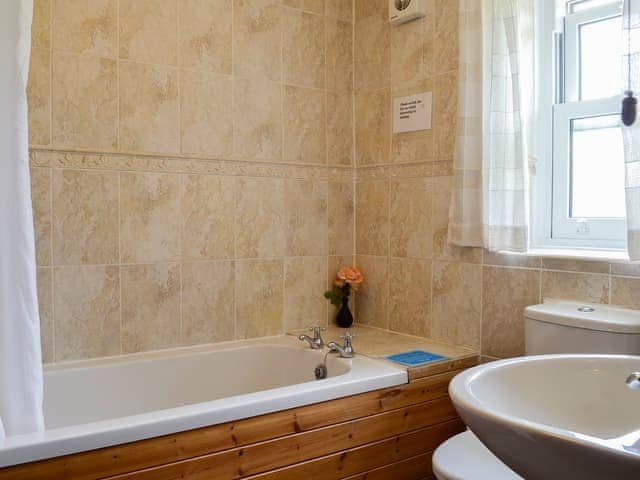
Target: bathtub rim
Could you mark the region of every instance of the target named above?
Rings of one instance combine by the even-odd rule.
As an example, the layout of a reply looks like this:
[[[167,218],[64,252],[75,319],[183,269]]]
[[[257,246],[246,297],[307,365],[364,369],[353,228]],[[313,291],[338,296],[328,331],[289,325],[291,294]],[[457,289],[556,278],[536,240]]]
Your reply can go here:
[[[306,382],[161,410],[67,427],[61,427],[43,432],[10,437],[0,440],[0,469],[21,464],[128,443],[244,419],[405,384],[409,382],[407,369],[384,360],[357,354],[353,359],[339,359],[351,365],[349,372],[322,380]],[[95,359],[66,362],[45,367],[45,372],[67,371],[86,367],[103,366],[156,359],[195,355],[255,346],[272,346],[300,349],[309,348],[287,335],[279,336],[171,349]]]

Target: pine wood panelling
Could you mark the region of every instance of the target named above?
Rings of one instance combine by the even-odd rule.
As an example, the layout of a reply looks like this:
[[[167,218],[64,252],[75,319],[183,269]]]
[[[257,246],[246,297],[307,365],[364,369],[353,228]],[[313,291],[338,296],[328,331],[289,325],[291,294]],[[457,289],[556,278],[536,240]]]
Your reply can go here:
[[[456,418],[457,415],[448,397],[443,397],[431,401],[331,426],[234,449],[173,464],[115,477],[119,480],[164,480],[183,479],[196,480],[208,478],[219,480],[231,480],[285,466],[368,443],[387,437],[399,434]]]
[[[458,418],[440,424],[397,436],[331,455],[315,459],[273,471],[249,477],[246,480],[332,480],[388,465],[408,458],[433,451],[441,443],[448,438],[464,430],[464,425]]]
[[[425,478],[425,473],[432,471],[431,465],[433,452],[429,452],[367,472],[346,478],[345,480],[420,480]]]

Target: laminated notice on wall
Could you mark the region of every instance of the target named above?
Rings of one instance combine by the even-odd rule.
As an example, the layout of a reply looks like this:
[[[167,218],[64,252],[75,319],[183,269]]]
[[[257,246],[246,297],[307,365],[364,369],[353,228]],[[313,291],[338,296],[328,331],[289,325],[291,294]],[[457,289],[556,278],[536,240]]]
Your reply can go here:
[[[427,92],[409,96],[396,98],[394,100],[393,133],[407,132],[431,129],[432,92]]]

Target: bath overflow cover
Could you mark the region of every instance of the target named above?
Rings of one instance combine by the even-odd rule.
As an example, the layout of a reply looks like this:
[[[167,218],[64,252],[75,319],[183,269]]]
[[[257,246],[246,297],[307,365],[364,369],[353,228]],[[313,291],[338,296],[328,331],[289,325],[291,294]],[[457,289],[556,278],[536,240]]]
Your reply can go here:
[[[579,311],[583,313],[590,313],[595,311],[596,310],[592,307],[588,306],[581,306],[583,307],[579,307],[578,310]]]

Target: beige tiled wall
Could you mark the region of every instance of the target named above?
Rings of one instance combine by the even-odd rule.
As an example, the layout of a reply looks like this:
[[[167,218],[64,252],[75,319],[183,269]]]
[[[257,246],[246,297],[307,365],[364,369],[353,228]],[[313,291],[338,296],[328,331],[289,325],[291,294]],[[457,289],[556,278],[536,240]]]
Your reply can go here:
[[[456,126],[457,0],[427,0],[427,17],[395,28],[386,19],[387,0],[48,0],[35,0],[29,97],[33,193],[44,360],[50,362],[274,334],[292,328],[327,322],[335,313],[321,295],[339,265],[356,261],[367,278],[354,306],[360,323],[476,348],[493,357],[523,353],[523,308],[548,296],[640,307],[640,269],[633,265],[492,255],[479,249],[457,248],[446,243],[451,172]],[[432,130],[392,135],[392,98],[422,91],[433,91]]]
[[[356,218],[356,259],[366,277],[365,287],[357,297],[357,317],[360,322],[397,331],[475,347],[480,344],[481,286],[481,252],[450,248],[445,242],[448,206],[448,181],[452,165],[456,107],[455,89],[457,62],[457,0],[427,0],[427,17],[393,28],[387,20],[387,0],[355,0],[355,56]],[[392,99],[420,92],[433,92],[432,129],[415,132],[392,134]]]
[[[333,314],[322,295],[331,275],[341,262],[351,262],[354,249],[353,124],[353,10],[348,1],[324,0],[35,0],[29,97],[32,174],[44,361],[52,362],[275,334],[287,329],[326,323]]]
[[[428,13],[425,18],[397,27],[391,27],[386,19],[387,0],[355,0],[355,31],[356,239],[356,259],[366,278],[362,293],[357,296],[357,320],[365,324],[480,349],[487,355],[501,357],[518,355],[524,352],[523,308],[547,298],[560,298],[621,305],[640,309],[640,266],[587,261],[573,261],[497,255],[473,248],[459,248],[446,243],[450,191],[450,179],[456,128],[457,0],[426,0]],[[392,135],[391,107],[393,98],[423,91],[433,91],[432,130]]]

